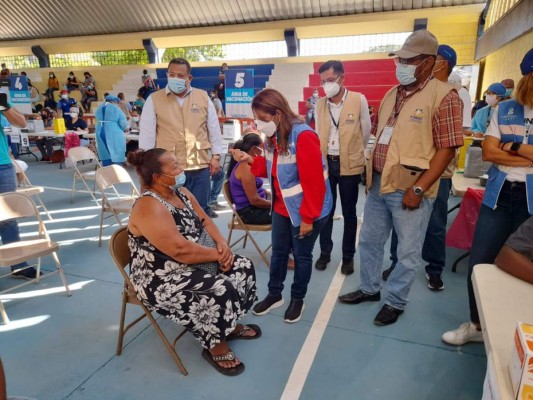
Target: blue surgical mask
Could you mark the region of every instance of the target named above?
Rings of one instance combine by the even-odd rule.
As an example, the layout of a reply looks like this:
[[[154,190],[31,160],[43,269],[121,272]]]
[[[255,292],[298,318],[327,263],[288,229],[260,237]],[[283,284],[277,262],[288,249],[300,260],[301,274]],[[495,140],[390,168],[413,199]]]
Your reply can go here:
[[[175,177],[176,181],[176,186],[174,187],[182,187],[184,186],[186,181],[186,177],[185,172],[182,171],[180,174]]]
[[[507,88],[509,89],[506,89],[505,97],[511,97],[511,95],[513,91],[513,89],[511,88]]]
[[[401,63],[398,63],[396,69],[396,76],[400,84],[404,86],[410,85],[416,81],[415,74],[417,67],[416,65],[405,65]]]
[[[186,90],[186,84],[187,80],[185,79],[177,78],[173,77],[169,77],[168,80],[168,86],[169,90],[173,92],[173,93],[180,94]]]

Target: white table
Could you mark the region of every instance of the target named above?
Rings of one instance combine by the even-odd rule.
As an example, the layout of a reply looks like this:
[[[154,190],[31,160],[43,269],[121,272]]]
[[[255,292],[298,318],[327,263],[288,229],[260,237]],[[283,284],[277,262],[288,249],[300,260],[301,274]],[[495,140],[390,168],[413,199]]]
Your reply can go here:
[[[128,134],[124,133],[124,136],[125,140],[131,140],[138,141],[139,139],[139,135],[135,134]],[[84,134],[84,137],[94,139],[96,138],[96,134],[94,133],[90,133],[88,134]]]
[[[477,189],[485,189],[480,183],[479,178],[469,178],[465,177],[463,173],[455,172],[452,178],[452,192],[454,196],[463,197],[465,194],[468,188]]]
[[[44,130],[46,131],[28,133],[28,136],[35,137],[58,138],[64,138],[66,134],[57,134],[52,130]],[[83,131],[67,131],[67,133],[74,133],[80,135],[84,135],[88,134]]]
[[[502,400],[514,399],[512,385],[508,369],[514,341],[514,334],[518,320],[533,324],[533,285],[518,279],[499,269],[496,265],[486,264],[474,266],[473,277],[473,285],[482,327],[485,347],[488,361],[492,363],[495,378],[494,382]]]

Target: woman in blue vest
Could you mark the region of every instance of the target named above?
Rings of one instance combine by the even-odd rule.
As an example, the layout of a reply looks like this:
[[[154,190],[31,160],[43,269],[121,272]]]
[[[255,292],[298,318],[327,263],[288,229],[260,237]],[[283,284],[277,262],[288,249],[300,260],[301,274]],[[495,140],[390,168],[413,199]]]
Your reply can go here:
[[[478,110],[472,120],[471,128],[469,134],[479,137],[483,137],[490,123],[493,112],[497,107],[499,102],[504,100],[506,93],[506,89],[504,85],[498,82],[490,84],[486,92],[486,101],[488,105]]]
[[[494,263],[496,257],[507,239],[533,212],[533,134],[530,129],[533,122],[533,48],[525,56],[520,66],[523,76],[517,86],[516,98],[501,102],[493,114],[489,127],[486,132],[483,147],[483,159],[494,164],[488,171],[489,176],[475,231],[469,262],[468,287],[470,308],[470,322],[463,323],[458,329],[444,333],[442,338],[447,344],[460,345],[470,342],[482,342],[483,338],[471,278],[473,267],[478,264]]]
[[[257,129],[267,137],[264,147],[265,157],[253,157],[240,150],[233,151],[236,161],[245,161],[251,164],[254,176],[269,176],[272,189],[272,252],[270,268],[269,292],[264,300],[255,305],[253,312],[257,315],[263,315],[284,304],[282,293],[287,272],[287,265],[289,253],[292,246],[295,263],[294,281],[291,287],[291,302],[285,313],[284,322],[294,323],[300,320],[304,307],[304,299],[311,276],[313,247],[332,207],[332,197],[327,175],[327,167],[321,155],[319,137],[301,118],[292,111],[287,101],[280,92],[272,89],[264,89],[253,98],[252,107],[256,119]]]
[[[127,127],[127,120],[125,115],[118,105],[119,101],[118,97],[111,95],[107,95],[103,104],[95,111],[96,125],[96,139],[99,157],[104,167],[113,164],[122,164],[125,162],[126,142],[124,136],[124,131]]]

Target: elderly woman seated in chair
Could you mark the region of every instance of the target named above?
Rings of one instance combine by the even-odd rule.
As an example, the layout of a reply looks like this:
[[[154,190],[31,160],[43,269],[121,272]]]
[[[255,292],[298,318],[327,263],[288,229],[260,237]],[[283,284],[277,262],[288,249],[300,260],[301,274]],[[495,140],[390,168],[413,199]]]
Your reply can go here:
[[[202,355],[212,366],[224,375],[236,375],[244,372],[244,364],[232,353],[226,341],[236,339],[255,339],[261,336],[261,329],[254,324],[243,325],[236,322],[246,315],[256,300],[256,283],[254,267],[250,260],[232,253],[222,235],[191,193],[184,188],[185,175],[173,153],[159,148],[146,151],[140,150],[128,154],[128,162],[136,167],[144,192],[132,209],[128,225],[129,245],[131,256],[131,280],[140,300],[149,308],[185,327],[200,343],[204,349]]]

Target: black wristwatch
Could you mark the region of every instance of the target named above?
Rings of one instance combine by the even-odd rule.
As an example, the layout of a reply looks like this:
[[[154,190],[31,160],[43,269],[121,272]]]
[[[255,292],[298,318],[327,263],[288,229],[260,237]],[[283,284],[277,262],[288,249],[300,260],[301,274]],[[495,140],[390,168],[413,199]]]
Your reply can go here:
[[[521,143],[517,142],[515,142],[511,145],[510,150],[510,152],[516,155],[518,151],[521,146]]]
[[[412,188],[414,193],[418,196],[422,196],[424,192],[424,191],[421,187],[417,186],[413,186]]]

